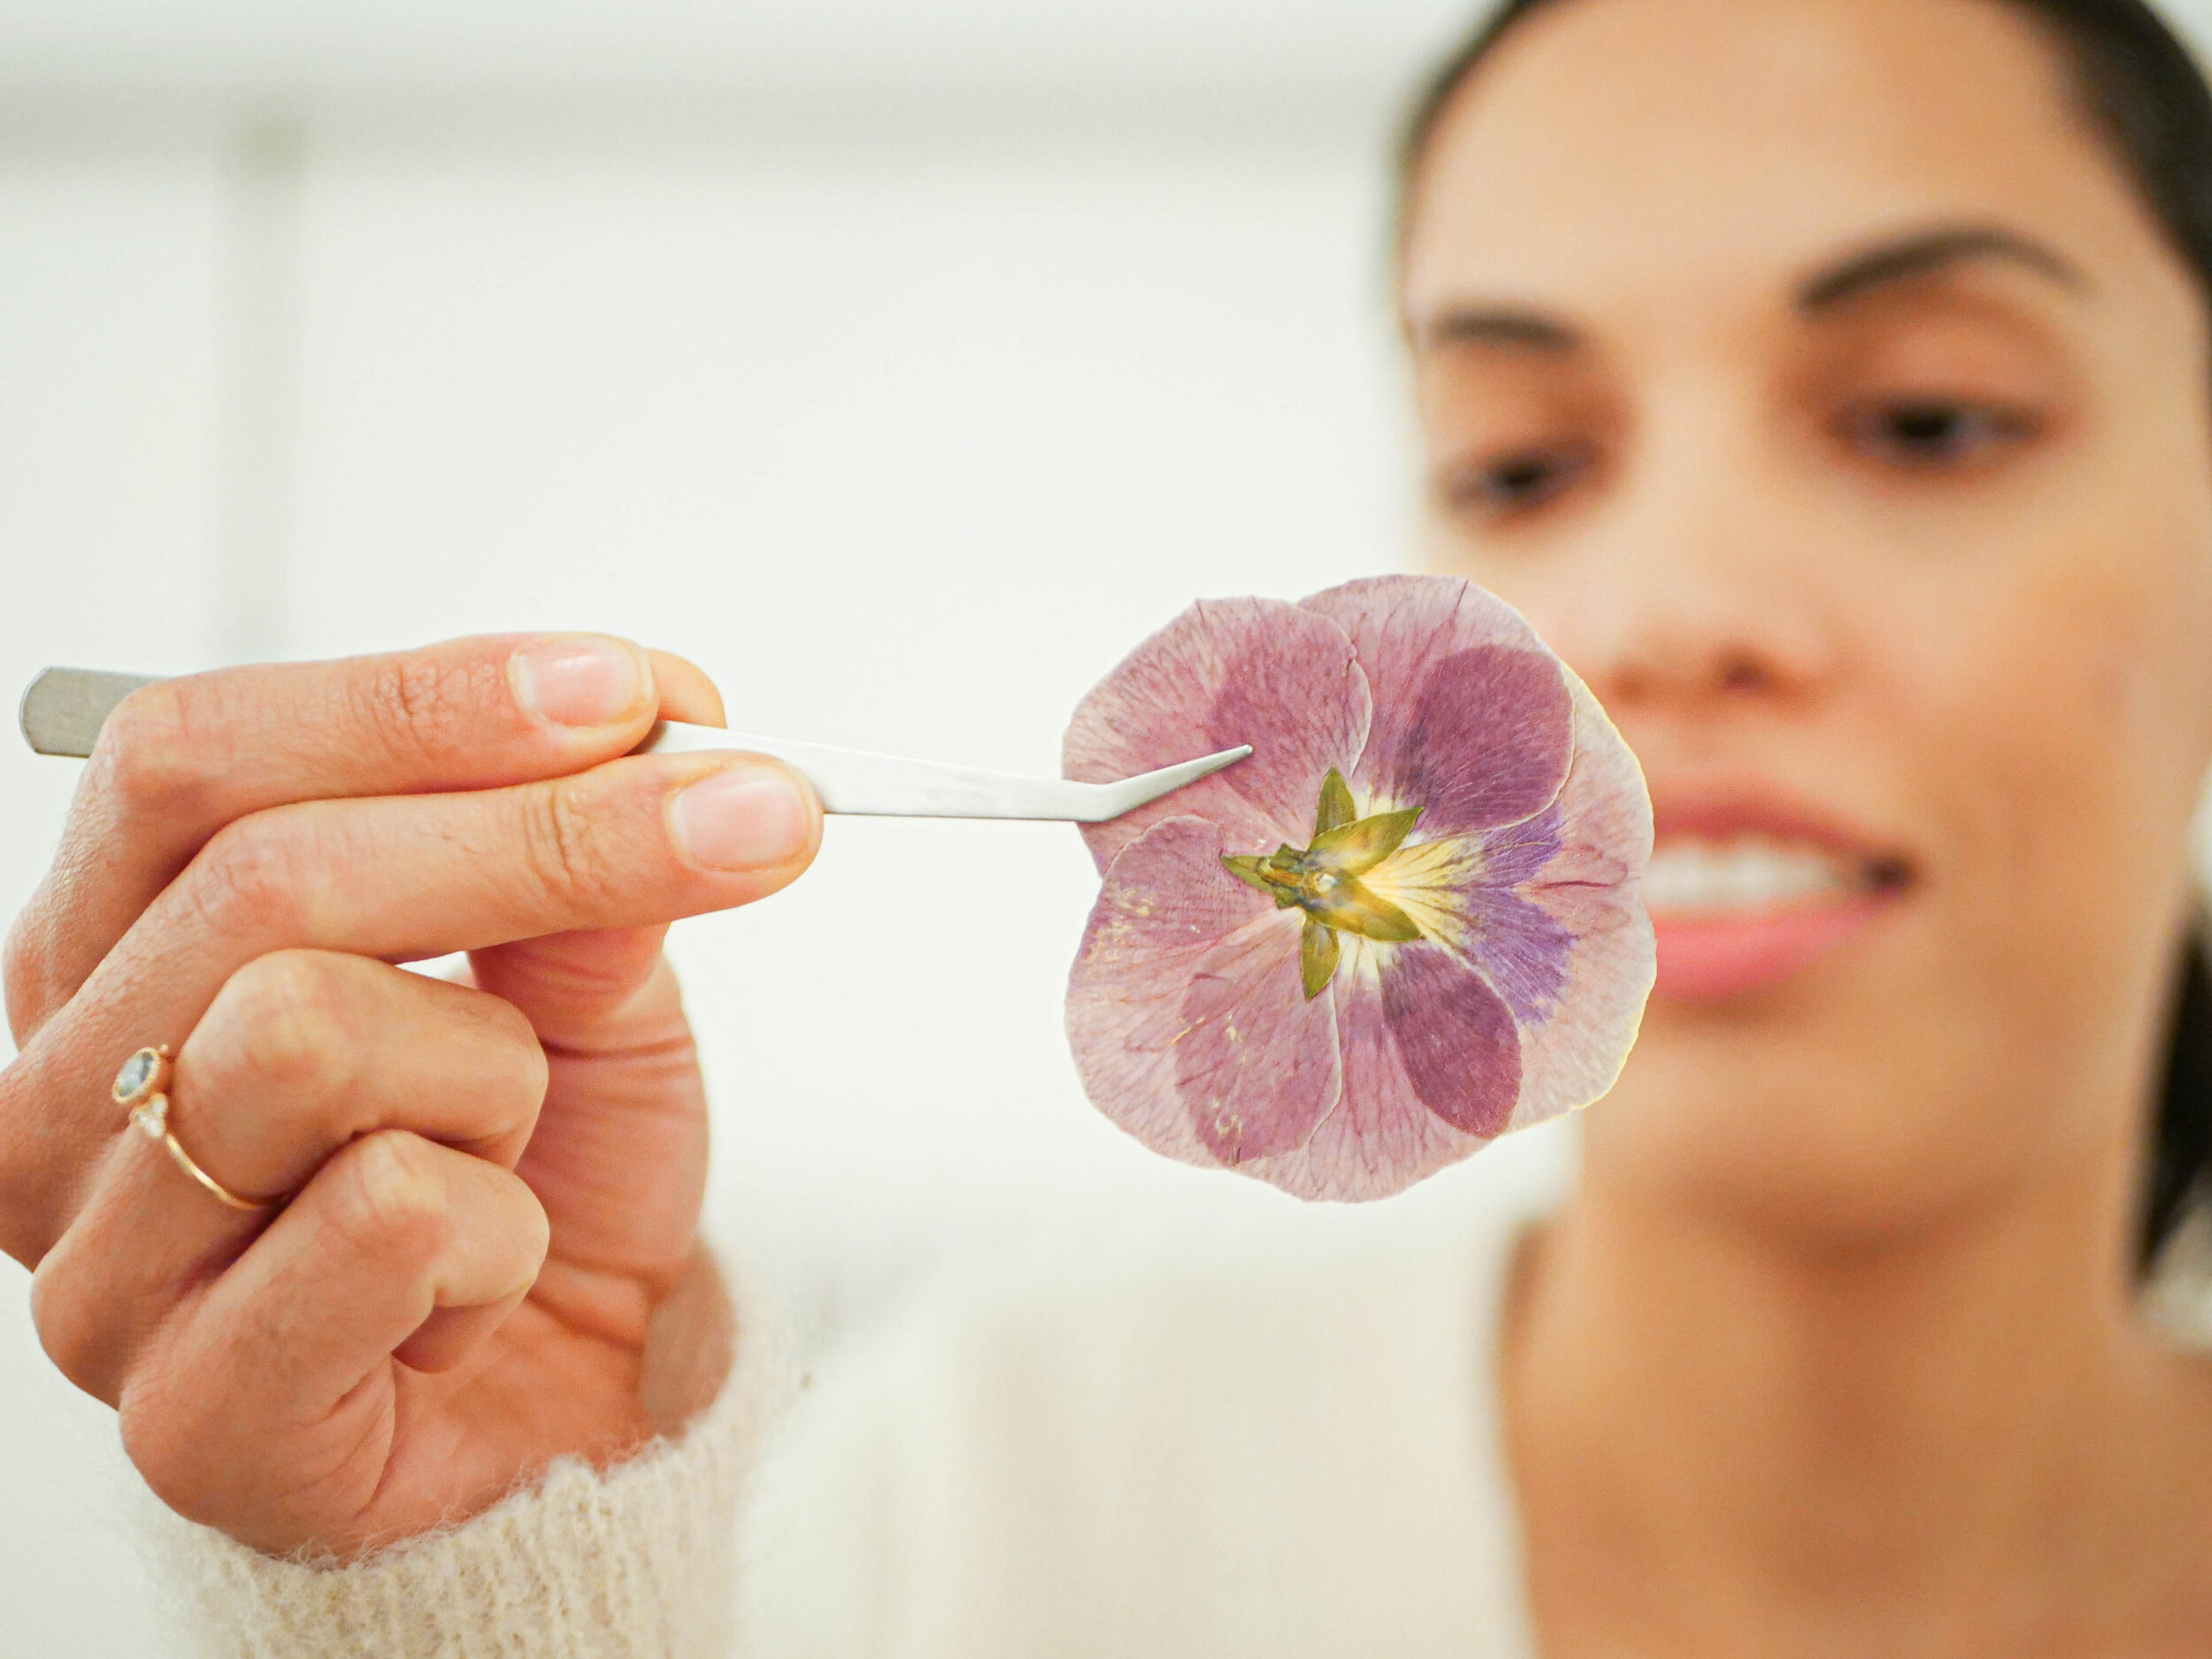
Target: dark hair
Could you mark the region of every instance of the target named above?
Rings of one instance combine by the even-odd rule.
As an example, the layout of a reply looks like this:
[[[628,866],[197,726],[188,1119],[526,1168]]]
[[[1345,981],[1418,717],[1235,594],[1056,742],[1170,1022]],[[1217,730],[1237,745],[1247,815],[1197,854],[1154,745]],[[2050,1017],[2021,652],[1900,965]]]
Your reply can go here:
[[[2144,0],[2000,0],[2036,22],[2058,48],[2081,111],[2138,194],[2166,240],[2193,276],[2212,321],[2212,92],[2186,48]],[[2212,960],[2203,924],[2191,929],[2177,978],[2165,1065],[2142,1195],[2139,1262],[2147,1266],[2212,1176]],[[1421,165],[1437,127],[1464,82],[1506,35],[1534,12],[1568,0],[1504,0],[1432,76],[1410,111],[1400,144],[1398,164],[1398,242],[1403,245]]]

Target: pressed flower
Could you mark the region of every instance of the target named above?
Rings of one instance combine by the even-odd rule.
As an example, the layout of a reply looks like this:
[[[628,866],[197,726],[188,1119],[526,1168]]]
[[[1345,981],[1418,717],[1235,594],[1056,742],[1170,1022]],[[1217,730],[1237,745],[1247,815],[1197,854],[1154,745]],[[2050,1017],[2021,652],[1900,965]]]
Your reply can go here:
[[[1652,842],[1649,803],[1637,762],[1588,691],[1508,605],[1461,579],[1395,576],[1348,584],[1297,603],[1252,598],[1199,603],[1139,647],[1082,702],[1065,740],[1065,774],[1101,781],[1244,742],[1248,759],[1085,834],[1104,879],[1068,989],[1070,1040],[1087,1091],[1105,1114],[1156,1150],[1194,1164],[1232,1167],[1309,1198],[1365,1199],[1398,1191],[1505,1133],[1589,1102],[1610,1087],[1632,1043],[1654,975],[1653,936],[1637,888]]]

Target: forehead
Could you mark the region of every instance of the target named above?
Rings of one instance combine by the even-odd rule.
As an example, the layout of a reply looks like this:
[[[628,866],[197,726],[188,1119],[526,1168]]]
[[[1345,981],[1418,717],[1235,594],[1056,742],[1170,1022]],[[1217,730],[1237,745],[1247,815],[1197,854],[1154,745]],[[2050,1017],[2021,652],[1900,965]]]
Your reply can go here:
[[[2059,53],[2032,23],[1998,0],[1565,0],[1515,29],[1454,101],[1432,138],[1415,194],[1406,261],[1406,304],[1412,316],[1467,298],[1518,297],[1574,309],[1667,303],[1672,294],[1732,289],[1766,298],[1821,259],[1872,237],[1932,222],[2001,223],[2050,241],[2093,271],[2132,261],[2178,272],[2143,208],[2070,100]]]

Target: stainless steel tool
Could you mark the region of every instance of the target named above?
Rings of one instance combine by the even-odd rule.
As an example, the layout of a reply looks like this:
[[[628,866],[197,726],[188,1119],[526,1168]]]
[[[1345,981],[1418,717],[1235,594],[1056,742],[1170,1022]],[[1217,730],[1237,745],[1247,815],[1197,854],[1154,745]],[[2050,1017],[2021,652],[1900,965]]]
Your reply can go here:
[[[664,721],[655,727],[638,752],[736,751],[765,754],[787,762],[808,778],[828,812],[849,815],[1097,822],[1110,820],[1248,757],[1251,746],[1243,745],[1113,782],[1090,783],[1022,776]],[[47,669],[32,682],[22,700],[19,724],[31,748],[41,755],[89,757],[104,719],[122,700],[156,677],[55,667]]]

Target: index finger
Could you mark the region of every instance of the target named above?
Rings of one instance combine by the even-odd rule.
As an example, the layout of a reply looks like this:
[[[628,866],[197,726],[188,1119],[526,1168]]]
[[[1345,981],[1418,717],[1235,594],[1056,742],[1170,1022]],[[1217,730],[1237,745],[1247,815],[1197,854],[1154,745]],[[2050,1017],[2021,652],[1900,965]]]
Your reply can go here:
[[[318,663],[241,667],[153,683],[133,694],[108,718],[73,800],[56,862],[9,933],[5,959],[6,1002],[19,1047],[66,1001],[150,902],[226,824],[274,806],[307,800],[482,789],[566,775],[628,751],[664,717],[718,722],[721,705],[706,677],[686,661],[606,635],[573,634],[475,636],[407,652]]]

